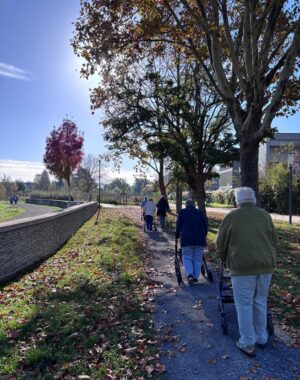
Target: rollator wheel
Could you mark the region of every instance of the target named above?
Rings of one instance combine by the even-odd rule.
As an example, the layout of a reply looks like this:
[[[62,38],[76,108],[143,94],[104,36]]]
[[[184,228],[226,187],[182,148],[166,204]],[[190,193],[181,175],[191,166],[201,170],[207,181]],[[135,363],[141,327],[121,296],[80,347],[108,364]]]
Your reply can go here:
[[[271,313],[269,311],[267,314],[267,330],[269,334],[269,335],[273,335],[274,333],[274,326]]]
[[[214,282],[213,275],[212,271],[210,270],[208,270],[207,275],[209,282],[213,283]]]
[[[227,322],[226,316],[224,315],[222,315],[221,318],[221,327],[224,335],[227,335],[228,331]]]

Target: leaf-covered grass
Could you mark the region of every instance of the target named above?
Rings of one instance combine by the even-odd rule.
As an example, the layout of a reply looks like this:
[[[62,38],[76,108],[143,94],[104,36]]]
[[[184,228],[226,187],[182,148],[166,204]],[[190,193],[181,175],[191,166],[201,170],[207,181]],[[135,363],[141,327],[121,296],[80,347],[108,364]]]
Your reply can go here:
[[[2,222],[14,219],[19,216],[23,214],[26,210],[18,205],[19,206],[11,206],[9,202],[5,201],[0,201],[0,222]]]
[[[148,260],[143,252],[137,226],[130,220],[120,216],[119,210],[102,210],[98,226],[94,224],[95,218],[85,223],[60,251],[32,272],[0,289],[0,375],[13,375],[20,379],[67,379],[88,378],[133,379],[143,378],[149,367],[154,368],[158,360],[151,338],[153,333],[148,294],[156,285],[146,279],[143,267]]]
[[[277,266],[274,273],[270,293],[269,301],[272,312],[281,323],[293,333],[297,333],[295,329],[300,329],[300,320],[299,316],[300,308],[300,298],[299,294],[300,284],[300,264],[299,260],[300,254],[300,225],[290,225],[286,223],[275,223],[275,225],[278,235]],[[214,243],[219,226],[224,215],[212,213],[207,216],[209,216],[209,230],[208,237],[209,259],[217,266],[219,262],[216,252]]]

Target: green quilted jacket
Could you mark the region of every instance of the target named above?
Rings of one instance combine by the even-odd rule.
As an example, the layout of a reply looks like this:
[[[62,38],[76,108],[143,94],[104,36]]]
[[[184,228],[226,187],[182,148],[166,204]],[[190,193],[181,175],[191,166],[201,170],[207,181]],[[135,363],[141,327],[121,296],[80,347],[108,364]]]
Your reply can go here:
[[[232,211],[224,217],[219,229],[216,242],[218,253],[222,260],[226,262],[232,276],[243,275],[251,275],[271,273],[274,271],[276,260],[276,252],[277,234],[272,220],[269,213],[251,203],[243,203],[240,208]]]

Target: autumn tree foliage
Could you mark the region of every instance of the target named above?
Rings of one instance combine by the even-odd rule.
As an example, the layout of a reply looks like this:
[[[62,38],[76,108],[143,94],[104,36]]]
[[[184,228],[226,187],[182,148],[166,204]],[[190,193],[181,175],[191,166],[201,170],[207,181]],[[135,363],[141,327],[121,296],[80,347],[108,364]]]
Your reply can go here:
[[[241,182],[245,186],[250,186],[258,191],[258,146],[266,137],[272,137],[275,131],[272,127],[272,120],[279,115],[288,115],[298,110],[300,89],[299,71],[300,59],[300,10],[299,1],[277,0],[196,0],[131,0],[125,1],[91,0],[82,2],[81,14],[75,25],[76,31],[72,42],[75,52],[86,60],[82,68],[82,75],[88,77],[100,70],[105,80],[105,73],[113,71],[122,59],[129,64],[144,58],[150,52],[159,55],[166,45],[173,45],[188,57],[192,56],[198,61],[210,83],[212,90],[220,96],[230,115],[240,144]]]
[[[69,201],[71,197],[70,188],[70,179],[72,174],[78,167],[83,157],[83,153],[82,149],[84,140],[82,133],[79,132],[75,123],[68,119],[64,119],[62,125],[56,129],[55,126],[46,141],[46,151],[44,157],[44,162],[48,170],[59,179],[64,179],[67,183],[69,191]]]
[[[228,113],[221,103],[219,97],[213,93],[209,89],[201,79],[200,73],[201,69],[197,63],[188,61],[172,51],[162,59],[151,60],[144,64],[130,66],[126,65],[126,69],[115,71],[100,93],[98,88],[93,92],[92,99],[96,98],[98,105],[104,104],[106,111],[106,117],[103,123],[106,130],[105,137],[111,147],[119,151],[125,149],[134,156],[142,160],[151,152],[163,166],[168,161],[168,168],[173,180],[177,172],[174,168],[178,166],[183,169],[184,179],[189,186],[199,207],[205,212],[205,182],[214,175],[213,170],[217,163],[229,164],[237,155],[237,150],[234,146],[234,139],[232,135],[230,119]],[[159,171],[158,175],[160,192],[164,195],[165,189],[163,172]],[[104,101],[108,97],[109,102]]]

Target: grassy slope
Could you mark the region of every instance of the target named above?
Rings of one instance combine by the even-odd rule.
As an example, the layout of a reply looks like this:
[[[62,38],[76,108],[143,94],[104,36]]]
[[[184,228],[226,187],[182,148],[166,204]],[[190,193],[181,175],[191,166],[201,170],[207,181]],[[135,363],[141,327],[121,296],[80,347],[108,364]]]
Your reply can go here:
[[[23,208],[19,206],[11,206],[9,202],[4,201],[0,201],[0,222],[11,220],[23,214],[26,210]]]
[[[0,289],[0,375],[13,374],[19,379],[49,379],[83,375],[93,378],[116,378],[136,378],[155,368],[160,369],[157,356],[153,355],[152,328],[148,303],[148,294],[156,285],[146,280],[143,268],[147,258],[143,252],[137,226],[113,210],[108,211],[102,210],[99,225],[94,224],[94,218],[85,224],[58,253],[36,269],[19,280]]]

